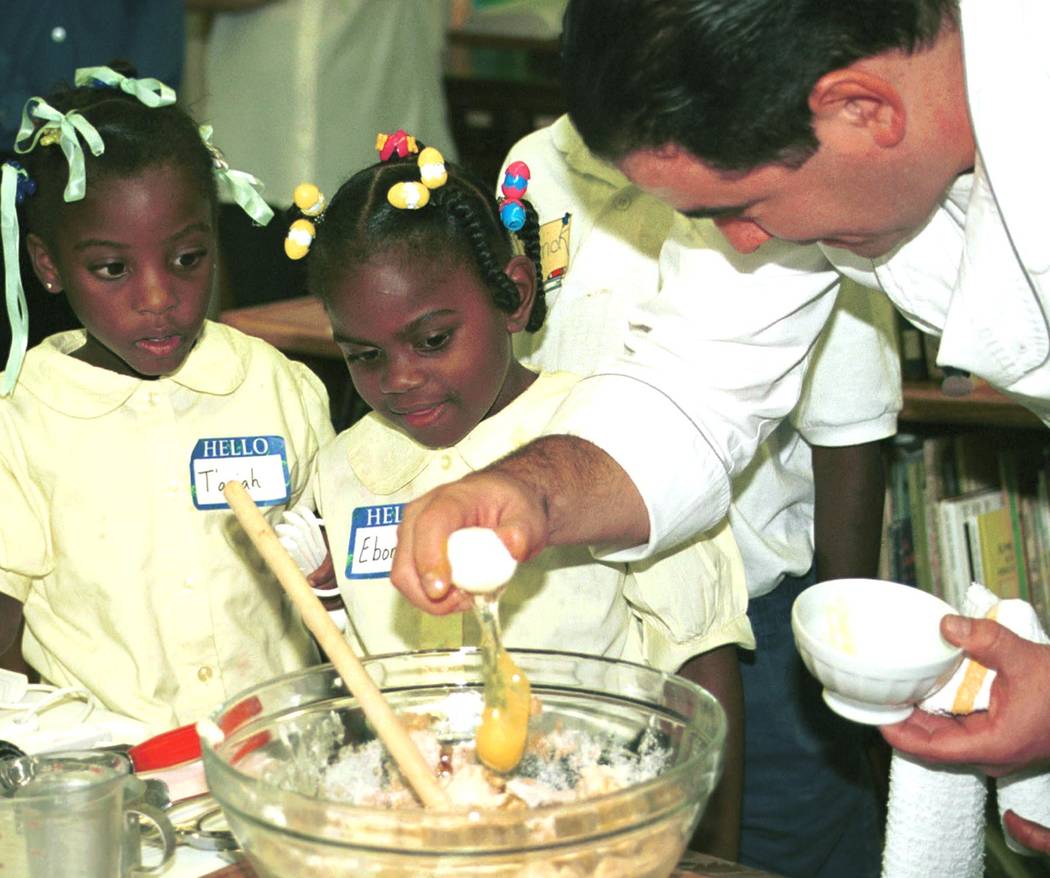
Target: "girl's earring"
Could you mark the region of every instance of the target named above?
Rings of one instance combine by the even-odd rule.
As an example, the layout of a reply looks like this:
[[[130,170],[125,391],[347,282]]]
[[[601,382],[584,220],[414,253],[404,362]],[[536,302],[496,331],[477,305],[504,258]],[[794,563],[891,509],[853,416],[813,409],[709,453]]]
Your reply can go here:
[[[49,291],[52,290],[53,285],[51,282],[47,282],[46,281],[45,286]]]

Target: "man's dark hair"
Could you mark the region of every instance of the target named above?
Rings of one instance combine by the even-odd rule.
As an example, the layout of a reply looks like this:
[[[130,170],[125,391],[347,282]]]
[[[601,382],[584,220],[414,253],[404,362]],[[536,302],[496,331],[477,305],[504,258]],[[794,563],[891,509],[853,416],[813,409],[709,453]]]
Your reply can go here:
[[[932,43],[946,24],[956,25],[959,0],[570,0],[564,19],[562,58],[563,84],[571,119],[592,152],[614,161],[635,150],[675,143],[716,169],[747,170],[770,162],[798,166],[818,149],[807,99],[817,81],[826,73],[891,49],[913,52]]]

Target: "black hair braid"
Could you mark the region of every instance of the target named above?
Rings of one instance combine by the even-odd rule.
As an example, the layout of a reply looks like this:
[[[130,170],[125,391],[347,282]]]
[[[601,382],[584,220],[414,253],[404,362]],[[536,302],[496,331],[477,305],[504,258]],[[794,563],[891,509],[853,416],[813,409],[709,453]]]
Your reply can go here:
[[[536,275],[534,302],[525,329],[529,332],[536,332],[543,326],[547,312],[541,260],[541,250],[538,214],[530,202],[521,200],[526,212],[526,221],[522,228],[516,233],[518,238],[523,244],[525,254],[533,263]]]
[[[504,266],[493,251],[485,227],[477,216],[475,208],[463,194],[451,188],[441,194],[440,204],[454,220],[462,231],[464,239],[470,244],[482,281],[491,289],[496,306],[506,312],[513,312],[520,304],[520,298],[517,287],[504,271]]]

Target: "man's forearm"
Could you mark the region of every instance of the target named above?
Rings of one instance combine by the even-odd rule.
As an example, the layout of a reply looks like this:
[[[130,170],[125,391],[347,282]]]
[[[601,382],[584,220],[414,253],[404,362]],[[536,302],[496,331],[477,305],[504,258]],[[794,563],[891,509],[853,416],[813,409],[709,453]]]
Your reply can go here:
[[[640,494],[626,472],[605,452],[595,445],[577,437],[557,435],[542,437],[489,467],[519,481],[542,498],[549,522],[548,544],[577,544],[628,547],[648,542],[649,536],[649,516]]]

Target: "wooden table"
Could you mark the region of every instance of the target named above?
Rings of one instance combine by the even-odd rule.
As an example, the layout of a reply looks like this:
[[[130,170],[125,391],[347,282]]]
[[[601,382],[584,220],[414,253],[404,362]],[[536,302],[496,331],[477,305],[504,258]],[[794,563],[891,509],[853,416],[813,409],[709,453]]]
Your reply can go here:
[[[248,334],[264,339],[290,357],[305,364],[320,377],[329,394],[333,424],[337,432],[345,429],[369,410],[355,392],[339,348],[333,340],[330,325],[322,303],[316,297],[306,296],[227,310],[220,313],[220,320]]]
[[[777,876],[767,872],[692,851],[687,851],[679,866],[669,878],[777,878]],[[241,861],[232,865],[207,874],[201,878],[255,878],[255,873],[246,861]]]
[[[220,320],[248,334],[262,338],[287,354],[303,357],[342,360],[340,352],[332,338],[331,329],[322,304],[316,297],[306,296],[252,306],[230,309],[221,313]]]

